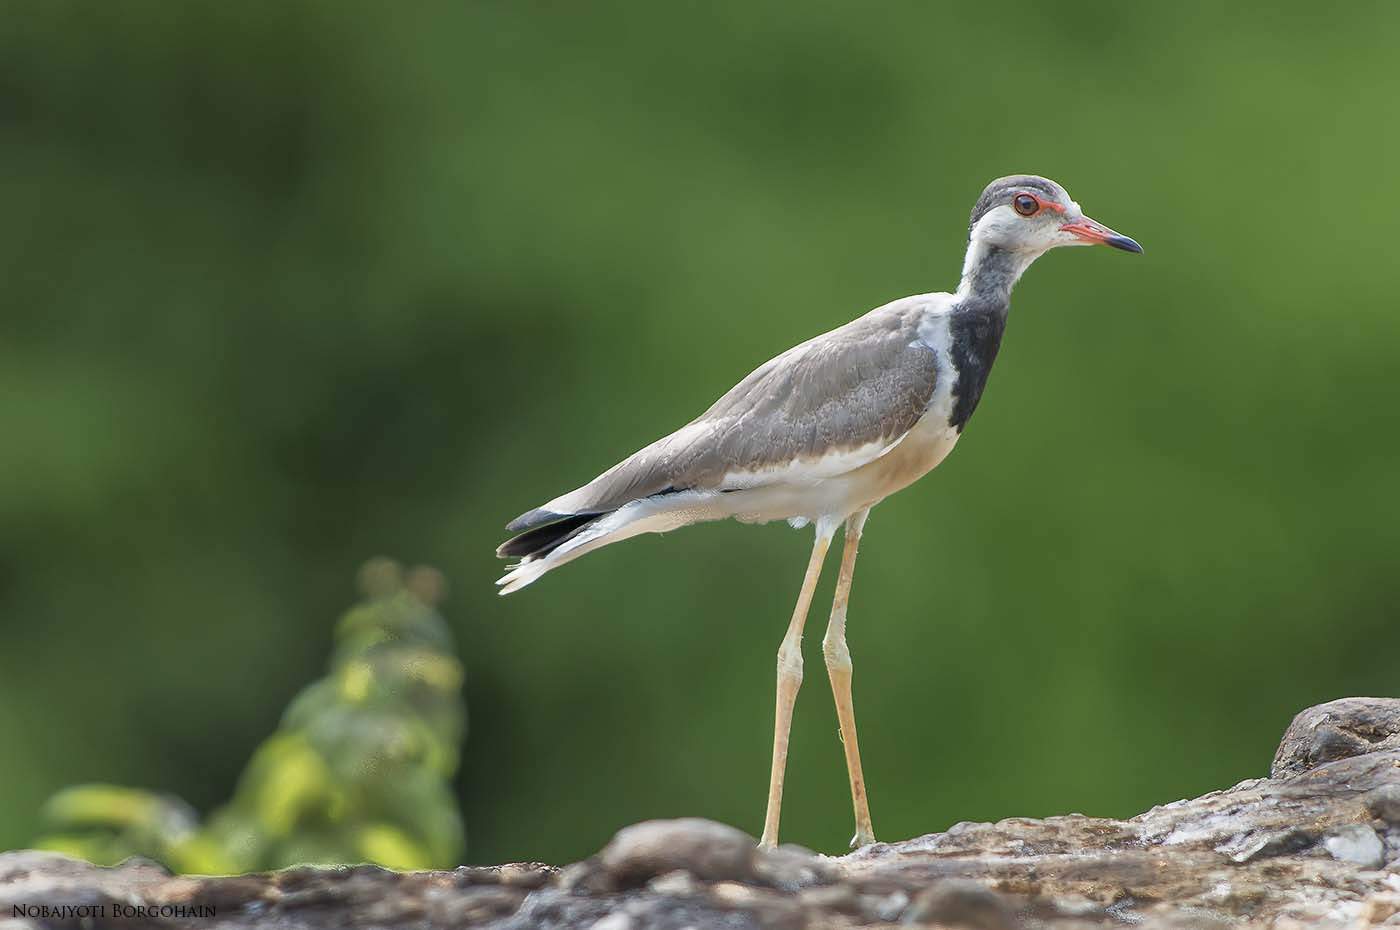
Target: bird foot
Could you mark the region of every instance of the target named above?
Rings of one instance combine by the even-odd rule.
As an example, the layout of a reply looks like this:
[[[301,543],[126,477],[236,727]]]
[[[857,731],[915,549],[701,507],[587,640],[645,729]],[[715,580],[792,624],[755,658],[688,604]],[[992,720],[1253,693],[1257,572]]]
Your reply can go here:
[[[858,849],[864,846],[873,844],[877,841],[871,832],[858,831],[852,838],[849,845],[851,849]]]

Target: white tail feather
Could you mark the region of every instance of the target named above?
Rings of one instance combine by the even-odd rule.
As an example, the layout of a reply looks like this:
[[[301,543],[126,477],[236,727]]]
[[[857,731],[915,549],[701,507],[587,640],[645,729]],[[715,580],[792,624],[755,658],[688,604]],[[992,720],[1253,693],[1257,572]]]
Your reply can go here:
[[[510,594],[532,583],[549,571],[598,548],[645,533],[666,531],[697,522],[723,518],[730,513],[716,506],[720,497],[717,492],[693,491],[677,493],[634,501],[600,519],[544,556],[527,558],[509,568],[497,582],[501,595]]]

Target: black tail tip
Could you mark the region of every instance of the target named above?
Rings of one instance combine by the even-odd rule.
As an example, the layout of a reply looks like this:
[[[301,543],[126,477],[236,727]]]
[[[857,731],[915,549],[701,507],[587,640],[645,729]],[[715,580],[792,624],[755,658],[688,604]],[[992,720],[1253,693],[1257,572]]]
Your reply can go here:
[[[506,524],[505,529],[513,533],[520,532],[569,518],[574,515],[553,512],[542,508],[536,508],[523,514]]]
[[[556,519],[542,525],[536,525],[501,544],[495,552],[499,558],[520,558],[543,557],[598,518],[599,514],[558,515],[550,514]],[[535,515],[547,512],[537,510],[521,517],[509,526],[531,524],[521,522]]]

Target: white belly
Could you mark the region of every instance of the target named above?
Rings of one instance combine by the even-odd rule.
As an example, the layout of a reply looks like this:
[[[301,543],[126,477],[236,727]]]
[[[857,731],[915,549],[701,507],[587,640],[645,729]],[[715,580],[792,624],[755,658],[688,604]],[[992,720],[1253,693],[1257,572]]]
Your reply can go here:
[[[959,437],[958,431],[948,427],[946,418],[930,412],[910,432],[880,457],[850,472],[810,482],[788,481],[723,494],[711,502],[739,521],[759,523],[782,519],[797,522],[812,522],[825,518],[839,521],[879,501],[914,482],[938,465],[951,452]]]

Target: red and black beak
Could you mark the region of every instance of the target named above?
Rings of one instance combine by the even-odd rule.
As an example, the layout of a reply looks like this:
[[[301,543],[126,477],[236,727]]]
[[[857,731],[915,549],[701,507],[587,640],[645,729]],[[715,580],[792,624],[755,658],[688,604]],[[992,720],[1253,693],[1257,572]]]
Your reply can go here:
[[[1143,253],[1143,247],[1131,238],[1123,235],[1087,217],[1083,217],[1077,221],[1062,225],[1059,230],[1072,234],[1087,243],[1107,245],[1111,247],[1134,253]]]

